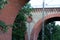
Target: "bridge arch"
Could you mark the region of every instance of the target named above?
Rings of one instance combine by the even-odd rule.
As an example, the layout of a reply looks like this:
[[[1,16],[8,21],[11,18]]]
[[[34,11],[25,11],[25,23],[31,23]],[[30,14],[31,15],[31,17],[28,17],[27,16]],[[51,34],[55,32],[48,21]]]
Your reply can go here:
[[[34,26],[34,27],[31,34],[31,40],[37,40],[39,32],[40,32],[42,24],[42,19],[40,19]],[[60,14],[55,14],[57,13],[53,14],[50,14],[44,17],[44,22],[47,22],[45,23],[52,21],[60,21]],[[48,21],[49,20],[51,21]]]

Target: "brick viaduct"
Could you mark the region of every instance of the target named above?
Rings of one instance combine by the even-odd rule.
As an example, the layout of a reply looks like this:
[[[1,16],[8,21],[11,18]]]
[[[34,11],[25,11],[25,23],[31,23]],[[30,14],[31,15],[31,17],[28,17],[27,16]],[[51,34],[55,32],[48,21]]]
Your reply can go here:
[[[31,32],[31,40],[37,40],[39,33],[41,29],[42,23],[42,8],[33,8],[35,9],[31,12],[32,14],[33,21],[35,21],[34,26],[33,24],[33,28]],[[44,16],[44,22],[47,23],[54,21],[60,21],[60,8],[45,8],[45,16],[44,14],[45,18]],[[38,19],[40,20],[37,20]],[[33,23],[33,22],[32,21],[32,23]]]

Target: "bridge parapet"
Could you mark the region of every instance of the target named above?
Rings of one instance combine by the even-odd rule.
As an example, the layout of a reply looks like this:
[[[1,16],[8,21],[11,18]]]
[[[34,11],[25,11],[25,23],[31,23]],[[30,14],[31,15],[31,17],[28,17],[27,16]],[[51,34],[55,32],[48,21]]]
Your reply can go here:
[[[42,18],[43,9],[41,8],[35,8],[31,13],[34,20],[37,20]],[[44,16],[51,14],[60,14],[60,8],[45,8],[45,12],[44,10],[45,14],[44,12],[45,15]]]
[[[53,14],[57,14],[58,13],[59,15],[60,11],[60,8],[51,8],[49,9],[45,9],[45,15]]]

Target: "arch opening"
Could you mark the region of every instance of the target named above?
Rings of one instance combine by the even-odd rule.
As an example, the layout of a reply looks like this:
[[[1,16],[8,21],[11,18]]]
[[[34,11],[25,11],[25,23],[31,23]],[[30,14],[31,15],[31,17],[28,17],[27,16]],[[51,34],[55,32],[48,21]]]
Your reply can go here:
[[[57,38],[56,39],[54,39],[53,35],[54,36],[54,34],[56,34],[57,31],[56,30],[57,30],[57,28],[59,28],[59,27],[57,27],[57,25],[55,25],[56,21],[60,21],[60,17],[52,17],[52,18],[50,18],[44,21],[44,29],[45,29],[45,32],[44,33],[45,33],[45,40],[51,40],[52,39],[52,40],[57,40]],[[40,30],[39,34],[38,34],[38,37],[37,40],[42,40],[42,30]],[[50,30],[51,28],[53,28],[53,31],[52,31],[53,33],[51,35]],[[49,24],[52,24],[52,25],[49,25]],[[47,29],[50,28],[50,29]],[[49,27],[47,28],[47,27]],[[59,38],[58,38],[60,40]],[[53,25],[53,26],[52,26]],[[60,29],[59,29],[60,30]],[[49,34],[48,33],[49,33]]]

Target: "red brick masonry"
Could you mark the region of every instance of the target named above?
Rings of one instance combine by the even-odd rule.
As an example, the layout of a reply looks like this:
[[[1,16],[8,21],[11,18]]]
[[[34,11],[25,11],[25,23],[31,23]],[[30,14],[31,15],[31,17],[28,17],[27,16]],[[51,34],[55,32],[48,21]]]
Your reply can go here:
[[[27,2],[29,1],[27,0],[6,0],[8,1],[8,5],[7,3],[1,11],[0,9],[0,20],[4,21],[7,25],[13,24],[14,21],[16,16],[23,5]],[[11,40],[12,38],[12,28],[9,28],[8,32],[0,34],[0,40]]]

